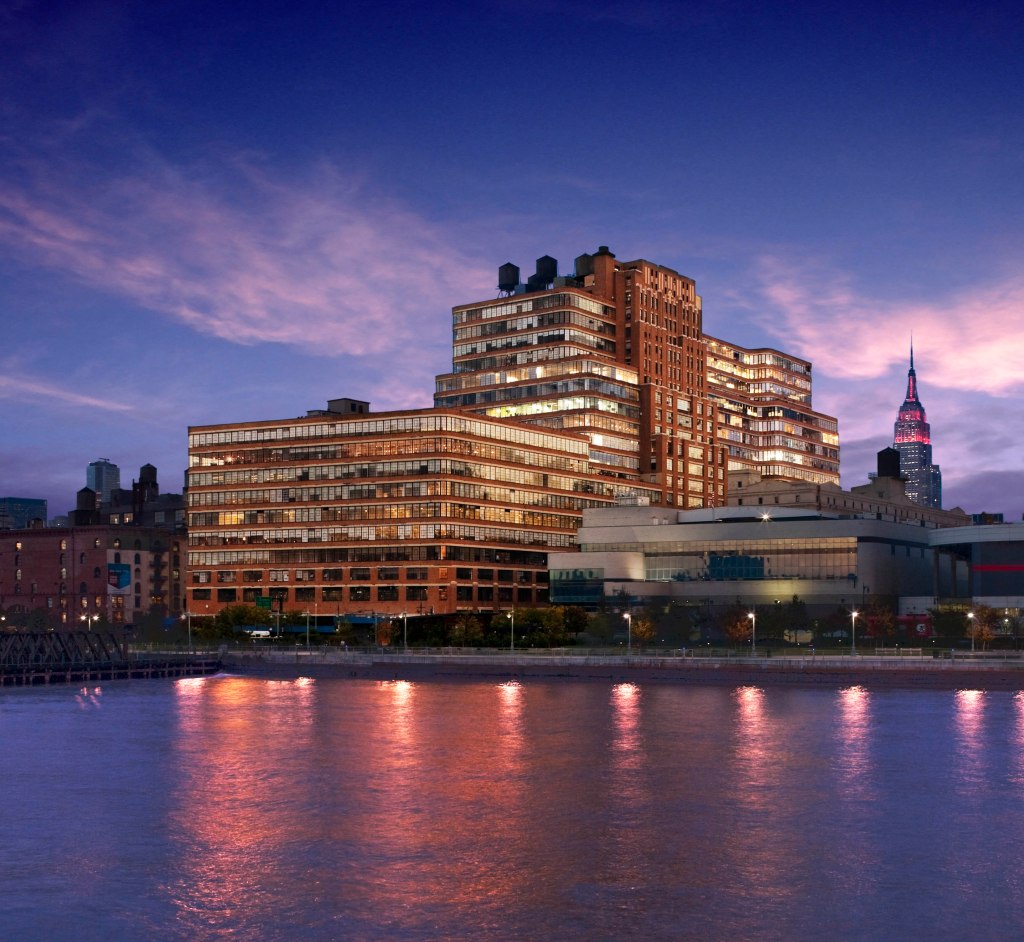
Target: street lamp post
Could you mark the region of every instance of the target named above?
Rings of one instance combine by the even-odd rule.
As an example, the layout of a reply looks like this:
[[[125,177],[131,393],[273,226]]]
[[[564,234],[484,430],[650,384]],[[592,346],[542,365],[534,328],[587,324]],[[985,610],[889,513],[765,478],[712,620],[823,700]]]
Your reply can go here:
[[[310,614],[308,610],[304,613],[306,620],[306,641],[307,651],[310,647]]]
[[[191,612],[187,611],[182,617],[186,619],[187,623],[188,650],[190,654],[192,649],[191,632]]]
[[[751,652],[752,656],[756,656],[756,611],[752,611],[747,614],[752,624],[751,647]]]
[[[856,636],[855,632],[856,622],[859,612],[854,608],[851,612],[851,654],[856,654]]]
[[[97,614],[91,615],[87,615],[83,614],[79,619],[87,623],[87,630],[91,632],[93,624],[101,617]]]
[[[510,651],[514,653],[514,608],[506,614],[510,622]]]
[[[627,624],[627,655],[631,654],[631,626],[632,616],[630,612],[623,614]]]
[[[974,625],[975,613],[971,612],[967,612],[967,617],[969,621],[971,642],[971,649],[972,655],[975,651],[975,627]]]
[[[402,612],[401,616],[403,620],[403,645],[405,653],[408,653],[407,626],[407,612]]]

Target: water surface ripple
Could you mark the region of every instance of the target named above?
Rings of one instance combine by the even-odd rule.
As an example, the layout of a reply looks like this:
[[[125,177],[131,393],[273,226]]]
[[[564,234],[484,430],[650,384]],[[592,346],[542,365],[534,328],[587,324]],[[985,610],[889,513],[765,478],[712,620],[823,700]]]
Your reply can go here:
[[[594,939],[697,940],[1004,940],[1024,936],[1024,897],[1018,851],[1024,844],[1024,697],[1010,693],[687,687],[586,682],[276,681],[224,676],[12,691],[0,693],[0,938],[15,940],[505,940]]]

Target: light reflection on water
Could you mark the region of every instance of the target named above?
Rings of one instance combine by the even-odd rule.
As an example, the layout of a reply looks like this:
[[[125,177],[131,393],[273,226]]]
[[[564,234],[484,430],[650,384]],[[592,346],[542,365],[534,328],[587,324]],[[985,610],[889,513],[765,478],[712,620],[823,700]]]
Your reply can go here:
[[[181,851],[176,877],[165,889],[179,911],[175,921],[198,935],[228,933],[245,918],[242,911],[271,907],[279,881],[272,860],[293,836],[289,792],[294,786],[281,775],[295,750],[311,749],[313,682],[307,678],[272,682],[255,689],[241,678],[183,680],[175,686],[180,734],[174,739],[185,774],[181,778],[170,829]],[[287,727],[287,737],[277,734]]]
[[[976,692],[682,688],[646,684],[260,680],[223,677],[0,693],[1,825],[7,854],[0,897],[0,924],[11,939],[291,940],[428,939],[1003,939],[1024,925],[1024,894],[1015,860],[1024,834],[1024,695]]]
[[[967,796],[976,796],[979,789],[986,787],[985,761],[983,753],[983,730],[986,693],[979,690],[958,690],[955,694],[956,711],[955,716],[955,727],[957,735],[957,745],[960,758],[960,773],[957,778],[958,789]]]
[[[1014,766],[1013,783],[1024,792],[1024,690],[1013,695],[1013,704],[1015,719],[1012,735],[1012,741],[1014,748]]]
[[[764,691],[758,687],[745,686],[737,689],[734,694],[737,706],[736,733],[736,774],[737,794],[740,801],[752,809],[761,810],[766,807],[770,798],[770,788],[774,785],[778,767],[773,764],[772,736],[765,719],[764,708]]]
[[[843,802],[863,802],[873,798],[870,749],[871,694],[860,685],[842,689],[837,694],[838,707],[837,730],[839,748],[835,764],[839,779],[839,796]]]

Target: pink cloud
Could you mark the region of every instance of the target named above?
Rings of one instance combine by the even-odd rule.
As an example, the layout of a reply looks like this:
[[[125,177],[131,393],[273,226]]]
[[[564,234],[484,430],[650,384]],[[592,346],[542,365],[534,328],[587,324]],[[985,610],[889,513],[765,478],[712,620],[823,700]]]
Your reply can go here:
[[[788,350],[813,360],[817,369],[842,379],[874,378],[907,363],[911,335],[917,355],[927,364],[932,383],[951,389],[985,392],[998,397],[1020,391],[1023,379],[1016,363],[1005,351],[1024,348],[1024,277],[1014,276],[951,293],[941,303],[881,297],[855,287],[851,276],[808,263],[794,263],[778,257],[763,257],[756,270],[760,296],[757,319]]]
[[[763,330],[776,338],[778,347],[813,360],[815,375],[814,407],[839,418],[843,482],[847,486],[864,483],[875,464],[875,453],[892,442],[894,422],[905,392],[910,340],[913,335],[920,394],[931,423],[933,458],[942,467],[945,507],[959,504],[969,511],[1004,510],[1018,518],[1021,501],[1019,493],[1000,493],[992,481],[1018,482],[1024,461],[1024,448],[1016,435],[1022,378],[1010,351],[1024,348],[1024,278],[1013,275],[949,293],[942,302],[888,297],[859,288],[852,276],[807,259],[796,263],[782,254],[761,257],[756,269],[756,290],[741,303]]]

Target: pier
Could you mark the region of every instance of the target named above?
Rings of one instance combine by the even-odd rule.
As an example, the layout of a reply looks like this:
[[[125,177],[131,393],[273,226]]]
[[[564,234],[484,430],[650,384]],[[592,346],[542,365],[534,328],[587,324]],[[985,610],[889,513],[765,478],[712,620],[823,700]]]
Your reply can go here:
[[[112,632],[75,631],[71,632],[40,632],[7,634],[0,636],[0,686],[27,686],[116,680],[200,676],[212,674],[220,669],[220,658],[214,655],[183,652],[136,652],[131,650],[118,635]]]

